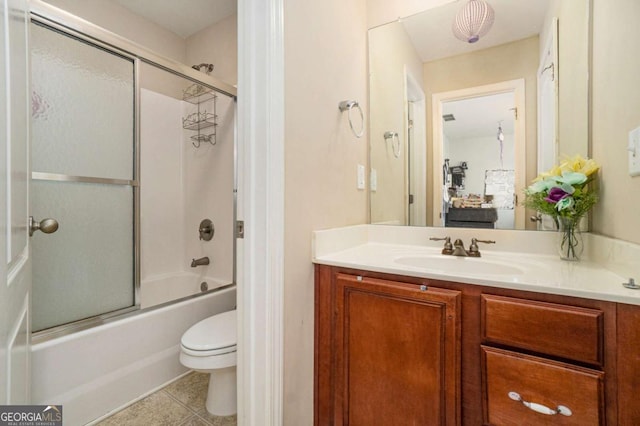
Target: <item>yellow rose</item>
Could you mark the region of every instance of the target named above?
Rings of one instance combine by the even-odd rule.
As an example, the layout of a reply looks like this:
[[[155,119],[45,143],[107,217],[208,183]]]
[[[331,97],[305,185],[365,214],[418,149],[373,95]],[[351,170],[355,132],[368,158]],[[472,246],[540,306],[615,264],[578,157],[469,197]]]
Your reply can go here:
[[[589,159],[584,163],[582,167],[579,171],[587,176],[589,176],[594,173],[598,171],[600,167],[593,159]]]
[[[587,176],[591,175],[599,169],[599,167],[593,159],[585,159],[579,154],[571,158],[564,160],[559,167],[561,171],[572,172],[577,172],[585,174]]]

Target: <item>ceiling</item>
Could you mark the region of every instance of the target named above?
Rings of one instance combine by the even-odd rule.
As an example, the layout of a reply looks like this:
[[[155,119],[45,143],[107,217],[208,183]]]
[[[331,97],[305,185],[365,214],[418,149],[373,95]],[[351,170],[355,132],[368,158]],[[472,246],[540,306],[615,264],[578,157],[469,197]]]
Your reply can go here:
[[[501,123],[504,134],[514,134],[514,118],[515,96],[513,92],[504,93],[446,102],[443,103],[443,114],[454,114],[456,121],[445,121],[443,127],[445,136],[451,140],[482,137],[497,137],[498,124]]]
[[[400,19],[419,56],[425,62],[478,50],[526,38],[540,33],[542,28],[550,0],[487,0],[495,12],[495,18],[493,26],[487,35],[480,39],[477,43],[471,44],[460,41],[453,36],[451,26],[457,12],[466,4],[466,0],[460,0],[427,10],[405,18]]]
[[[237,12],[237,0],[115,0],[111,0],[145,18],[165,28],[179,36],[185,38]]]

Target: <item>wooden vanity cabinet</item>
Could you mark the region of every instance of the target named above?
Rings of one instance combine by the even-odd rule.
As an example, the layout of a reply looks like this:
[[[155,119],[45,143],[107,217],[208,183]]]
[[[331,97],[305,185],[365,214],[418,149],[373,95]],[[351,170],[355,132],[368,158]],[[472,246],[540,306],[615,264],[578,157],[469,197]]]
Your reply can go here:
[[[322,393],[316,402],[316,425],[459,425],[459,388],[460,378],[459,317],[460,293],[456,291],[365,277],[361,275],[338,273],[331,276],[331,285],[320,289],[320,305],[316,312],[316,389]]]
[[[640,382],[640,307],[612,302],[388,274],[316,264],[315,307],[315,347],[314,418],[316,426],[431,425],[579,425],[640,426],[640,404],[637,399]],[[564,405],[572,411],[572,416],[539,414],[508,396],[515,391],[522,400],[552,408]]]

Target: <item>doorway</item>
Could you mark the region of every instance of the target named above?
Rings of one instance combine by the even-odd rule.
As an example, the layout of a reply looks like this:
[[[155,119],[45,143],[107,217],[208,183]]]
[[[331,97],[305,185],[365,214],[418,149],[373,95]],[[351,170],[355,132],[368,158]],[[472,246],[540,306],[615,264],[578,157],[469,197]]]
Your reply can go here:
[[[443,171],[434,173],[433,210],[434,223],[447,226],[447,214],[450,208],[496,208],[495,217],[485,217],[488,211],[478,210],[478,215],[482,217],[483,227],[500,227],[514,229],[525,229],[524,208],[517,204],[517,194],[523,191],[525,184],[525,125],[524,80],[520,79],[448,92],[433,94],[433,157],[432,166],[434,171]],[[471,123],[467,126],[458,126],[463,130],[453,131],[445,120],[455,116],[455,111],[464,111]],[[501,100],[502,114],[484,114],[486,107],[480,106],[486,101]],[[448,126],[449,136],[454,135],[465,142],[451,148],[447,141],[448,137],[445,130]],[[475,226],[475,218],[459,220],[450,226]],[[503,210],[502,221],[498,221],[498,210]],[[470,165],[475,165],[475,170],[469,170]],[[466,175],[473,171],[471,179]],[[465,218],[471,210],[465,210]],[[450,161],[455,154],[454,164]],[[485,138],[485,144],[480,143]],[[466,225],[462,222],[472,222]]]

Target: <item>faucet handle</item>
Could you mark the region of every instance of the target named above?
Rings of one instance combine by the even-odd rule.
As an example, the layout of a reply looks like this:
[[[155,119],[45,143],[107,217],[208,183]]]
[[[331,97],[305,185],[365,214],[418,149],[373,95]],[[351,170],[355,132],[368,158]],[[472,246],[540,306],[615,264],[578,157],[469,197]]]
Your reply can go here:
[[[443,254],[449,255],[453,253],[453,246],[451,242],[451,237],[447,236],[443,238],[433,237],[428,238],[433,241],[445,241],[442,253]]]
[[[480,257],[480,255],[479,248],[477,243],[493,244],[497,243],[493,240],[480,240],[476,238],[472,238],[471,240],[471,244],[469,248],[469,256],[476,257]]]

